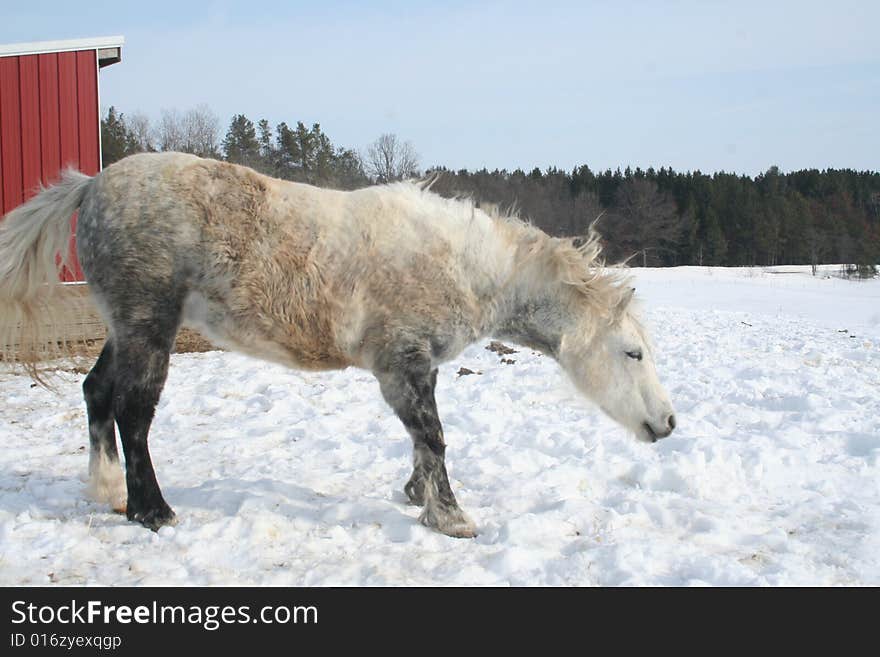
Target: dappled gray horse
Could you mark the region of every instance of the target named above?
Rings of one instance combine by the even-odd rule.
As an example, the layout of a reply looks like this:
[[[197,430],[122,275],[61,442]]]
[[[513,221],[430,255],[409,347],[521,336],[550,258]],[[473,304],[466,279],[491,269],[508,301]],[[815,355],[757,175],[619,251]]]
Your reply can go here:
[[[168,372],[169,356],[180,325],[191,325],[218,345],[296,368],[319,370],[356,366],[373,372],[384,397],[406,427],[414,443],[414,471],[404,489],[410,501],[425,508],[419,520],[450,536],[473,537],[476,528],[457,503],[447,477],[443,432],[434,397],[438,366],[489,335],[523,344],[555,358],[585,395],[642,440],[651,441],[669,435],[676,425],[671,404],[657,377],[648,340],[630,305],[633,293],[623,269],[603,267],[598,238],[593,232],[578,244],[551,237],[522,221],[479,209],[469,200],[446,200],[415,184],[404,183],[340,192],[270,178],[243,167],[179,153],[131,155],[92,178],[73,172],[8,215],[0,226],[0,309],[3,315],[0,345],[14,345],[34,375],[58,282],[59,254],[67,252],[71,214],[78,209],[77,255],[109,334],[102,353],[83,384],[90,432],[90,488],[95,497],[126,511],[128,518],[155,530],[174,521],[174,513],[162,496],[148,452],[148,431]],[[118,457],[114,423],[119,429],[126,464],[124,480]]]

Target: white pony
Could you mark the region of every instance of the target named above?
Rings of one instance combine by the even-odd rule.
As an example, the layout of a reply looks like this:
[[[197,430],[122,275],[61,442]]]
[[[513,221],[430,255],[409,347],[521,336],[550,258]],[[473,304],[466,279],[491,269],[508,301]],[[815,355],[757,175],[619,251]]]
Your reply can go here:
[[[33,373],[41,346],[42,309],[48,307],[59,276],[56,256],[70,242],[69,215],[78,208],[77,247],[79,260],[110,333],[101,355],[84,383],[91,445],[90,472],[95,495],[126,511],[128,518],[155,529],[176,519],[158,487],[146,440],[166,375],[174,338],[181,324],[193,326],[221,346],[298,368],[323,369],[361,367],[376,375],[384,398],[407,428],[414,445],[414,471],[404,489],[411,502],[424,507],[420,521],[450,536],[473,537],[476,528],[458,505],[447,479],[443,433],[434,397],[437,368],[474,342],[491,336],[520,343],[555,358],[584,394],[642,441],[657,441],[676,428],[672,405],[657,378],[651,348],[631,306],[633,291],[623,270],[603,267],[598,236],[593,232],[580,244],[554,238],[515,218],[484,212],[469,201],[444,199],[415,184],[393,184],[344,193],[270,178],[243,167],[183,154],[140,154],[120,161],[92,178],[74,172],[8,215],[0,226],[0,314],[5,319],[0,345],[18,345]],[[126,465],[124,481],[119,463],[114,424],[119,428]]]

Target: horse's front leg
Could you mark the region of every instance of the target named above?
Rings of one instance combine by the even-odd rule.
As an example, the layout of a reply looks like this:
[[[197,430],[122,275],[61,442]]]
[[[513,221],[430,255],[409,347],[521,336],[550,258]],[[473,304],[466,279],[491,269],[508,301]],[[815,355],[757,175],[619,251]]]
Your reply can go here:
[[[424,524],[450,536],[459,537],[474,537],[476,533],[475,525],[460,508],[451,489],[445,465],[445,444],[434,395],[437,371],[430,369],[429,363],[407,362],[395,370],[377,373],[383,396],[401,420],[412,438],[414,447],[414,472],[404,490],[413,503],[425,505],[419,519]]]

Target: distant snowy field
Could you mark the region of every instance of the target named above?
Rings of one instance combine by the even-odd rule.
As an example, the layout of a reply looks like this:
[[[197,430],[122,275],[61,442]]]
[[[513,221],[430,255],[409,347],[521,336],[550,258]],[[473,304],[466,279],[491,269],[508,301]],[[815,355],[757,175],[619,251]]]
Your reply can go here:
[[[0,585],[708,585],[880,585],[880,281],[854,282],[809,276],[809,268],[730,269],[690,268],[632,271],[656,345],[659,372],[677,408],[678,430],[656,445],[640,444],[580,399],[552,361],[521,347],[508,365],[478,343],[440,371],[437,395],[447,441],[450,476],[461,506],[476,520],[480,534],[475,540],[451,539],[422,527],[401,490],[411,471],[409,437],[380,397],[377,385],[366,372],[299,373],[225,352],[176,355],[151,435],[151,450],[161,486],[180,519],[178,526],[152,533],[87,500],[83,492],[88,442],[80,375],[62,374],[61,397],[32,386],[26,377],[0,372]],[[457,377],[462,365],[483,374]]]

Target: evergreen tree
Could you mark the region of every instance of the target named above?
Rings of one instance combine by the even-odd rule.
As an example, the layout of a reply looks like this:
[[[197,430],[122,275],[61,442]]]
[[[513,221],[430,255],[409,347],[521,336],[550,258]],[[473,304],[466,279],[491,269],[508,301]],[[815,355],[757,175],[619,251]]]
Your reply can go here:
[[[717,265],[724,264],[727,251],[727,241],[722,230],[718,216],[714,210],[710,208],[707,212],[704,219],[705,231],[705,250],[706,264]]]
[[[265,119],[261,119],[258,124],[259,137],[258,138],[260,151],[260,155],[265,159],[269,159],[271,156],[273,151],[272,140],[272,131],[268,121]]]
[[[269,123],[266,119],[261,119],[258,124],[258,132],[259,152],[261,163],[258,170],[271,175],[274,175],[276,169],[275,156],[275,151],[272,139],[272,130]]]
[[[102,162],[105,167],[139,150],[137,141],[127,128],[123,113],[116,111],[115,106],[110,106],[106,117],[101,119],[101,140]]]
[[[261,162],[260,144],[257,139],[254,124],[243,114],[234,115],[222,144],[224,156],[227,161],[252,167],[258,166]]]

